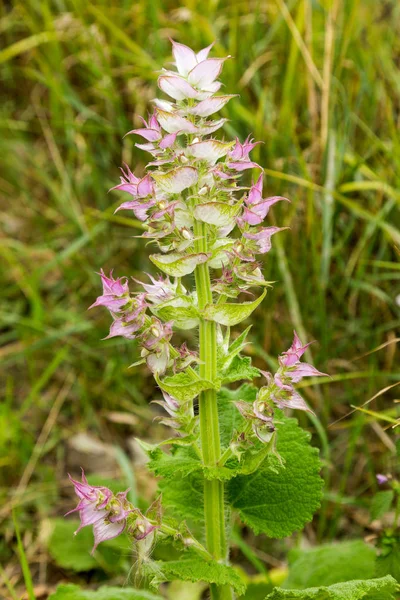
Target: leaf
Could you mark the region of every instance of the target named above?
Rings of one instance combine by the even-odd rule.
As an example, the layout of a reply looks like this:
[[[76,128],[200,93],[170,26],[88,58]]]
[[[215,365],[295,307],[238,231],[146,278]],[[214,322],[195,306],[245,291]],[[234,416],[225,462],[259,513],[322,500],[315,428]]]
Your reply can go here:
[[[375,576],[380,577],[387,575],[392,575],[400,584],[400,536],[396,535],[384,534],[378,543],[379,553],[376,560],[375,571]]]
[[[361,540],[322,545],[311,550],[293,551],[289,557],[289,575],[284,587],[288,588],[303,589],[320,585],[326,586],[355,579],[368,579],[374,577],[375,559],[376,553],[374,549],[366,544]]]
[[[78,572],[88,571],[94,569],[102,569],[102,564],[107,564],[109,569],[118,572],[125,571],[129,569],[128,561],[125,556],[126,541],[121,538],[117,538],[103,543],[98,547],[94,556],[90,554],[94,543],[92,531],[90,527],[84,527],[75,537],[74,532],[79,528],[79,521],[69,517],[64,519],[60,518],[51,520],[51,524],[53,529],[48,541],[48,550],[57,565],[65,569],[69,569]]]
[[[65,585],[59,585],[56,591],[49,596],[48,600],[162,600],[161,596],[152,593],[144,590],[136,590],[132,588],[122,587],[110,587],[104,586],[95,591],[93,590],[85,590],[74,584],[69,584]]]
[[[211,320],[226,326],[232,326],[242,322],[245,319],[252,313],[263,300],[266,294],[266,290],[265,289],[261,296],[252,302],[234,303],[226,303],[211,305],[207,305],[204,310],[204,317],[209,320]]]
[[[257,377],[260,377],[260,373],[259,370],[251,365],[251,358],[249,357],[235,356],[230,365],[227,369],[223,370],[219,375],[222,381],[222,384],[231,383],[237,381],[246,379],[251,380]]]
[[[239,595],[243,594],[246,588],[244,583],[236,571],[230,566],[219,563],[214,560],[206,560],[197,556],[193,558],[183,558],[180,560],[166,562],[160,561],[156,561],[153,572],[149,575],[153,577],[152,584],[157,586],[161,583],[167,581],[180,580],[193,582],[200,581],[222,585],[228,584],[234,588]]]
[[[380,491],[376,493],[372,500],[371,505],[370,514],[371,512],[371,519],[374,520],[382,518],[386,512],[388,512],[392,504],[394,496],[393,490],[386,490],[384,491]]]
[[[233,224],[236,216],[240,209],[240,203],[233,205],[221,202],[217,202],[207,202],[197,205],[194,210],[194,215],[196,219],[211,225],[218,227],[225,227]]]
[[[177,449],[174,453],[168,454],[162,451],[158,447],[148,452],[151,459],[147,466],[157,476],[168,478],[175,478],[178,476],[185,478],[196,471],[202,471],[205,478],[210,480],[214,478],[225,482],[238,474],[233,470],[226,467],[205,467],[192,449],[186,448]]]
[[[228,499],[233,508],[238,510],[242,520],[257,533],[265,533],[271,537],[281,538],[301,529],[310,521],[320,504],[323,482],[319,475],[321,465],[318,456],[318,450],[309,444],[310,434],[299,427],[295,419],[286,417],[277,410],[277,451],[283,460],[285,466],[277,471],[271,469],[270,461],[264,462],[255,473],[248,476],[239,476],[231,480],[228,486]],[[235,415],[231,423],[235,428],[239,427],[242,418]],[[246,385],[244,391],[249,396],[253,389],[253,399],[255,395],[255,388]],[[235,399],[242,394],[240,390],[235,393]],[[231,409],[237,410],[231,402]],[[228,396],[225,391],[225,403]]]
[[[388,576],[380,579],[360,580],[356,580],[343,583],[338,583],[328,587],[315,587],[304,590],[285,590],[280,588],[276,588],[267,596],[265,600],[364,600],[395,600],[393,595],[397,588],[396,582],[392,577]]]
[[[157,382],[160,388],[182,402],[188,401],[193,399],[201,392],[208,389],[214,389],[214,386],[212,382],[202,379],[195,379],[185,371],[186,372],[180,372],[172,376],[165,377],[162,381],[158,376],[155,376]]]
[[[150,260],[160,269],[169,276],[178,277],[182,277],[193,272],[197,265],[206,262],[210,256],[205,253],[192,254],[188,255],[183,255],[172,253],[170,254],[154,254],[149,256]]]
[[[172,194],[179,193],[195,184],[198,178],[198,171],[193,167],[188,167],[182,166],[171,170],[166,173],[162,173],[152,172],[152,176],[161,190],[167,193]]]
[[[193,473],[185,478],[178,476],[169,480],[165,479],[159,482],[159,488],[162,494],[163,502],[163,506],[169,509],[175,516],[192,521],[202,523],[204,518],[203,509],[203,491],[204,481],[201,473]]]
[[[192,449],[184,448],[176,450],[173,454],[168,454],[157,447],[155,450],[150,451],[150,461],[147,465],[148,468],[158,476],[169,478],[178,476],[177,474],[184,477],[194,472],[202,469],[202,464],[197,456]]]

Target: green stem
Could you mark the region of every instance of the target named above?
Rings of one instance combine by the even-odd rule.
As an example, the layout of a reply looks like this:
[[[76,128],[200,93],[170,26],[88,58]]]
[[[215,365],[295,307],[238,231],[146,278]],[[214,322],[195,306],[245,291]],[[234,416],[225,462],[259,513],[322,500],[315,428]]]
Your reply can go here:
[[[207,549],[216,561],[226,562],[228,557],[228,551],[226,539],[224,500],[224,483],[218,480],[204,480],[204,508]],[[216,390],[206,390],[199,395],[199,405],[200,431],[203,461],[204,465],[211,466],[217,466],[221,453]],[[201,319],[199,324],[200,377],[214,382],[217,374],[217,349],[216,326],[214,322]],[[213,303],[209,269],[206,263],[196,266],[195,277],[199,309],[202,310],[208,304]],[[206,224],[195,221],[196,252],[207,252],[208,246]],[[212,583],[211,588],[211,600],[232,600],[232,592],[229,585],[218,586]]]

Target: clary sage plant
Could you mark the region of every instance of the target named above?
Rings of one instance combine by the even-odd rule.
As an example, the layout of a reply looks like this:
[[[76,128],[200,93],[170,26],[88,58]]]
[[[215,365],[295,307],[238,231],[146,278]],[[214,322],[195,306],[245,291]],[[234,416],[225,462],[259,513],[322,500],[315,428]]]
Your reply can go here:
[[[176,70],[162,70],[157,86],[169,99],[154,99],[155,111],[141,127],[128,133],[142,139],[135,146],[152,154],[144,177],[138,177],[125,164],[120,183],[113,188],[130,196],[117,210],[131,211],[144,225],[143,238],[158,248],[148,258],[162,272],[139,281],[100,272],[103,291],[92,306],[105,306],[113,317],[108,338],[119,336],[135,341],[140,349],[140,362],[148,365],[164,398],[154,400],[166,414],[158,420],[173,430],[170,437],[158,445],[141,444],[149,456],[149,469],[162,478],[160,484],[162,494],[144,513],[129,502],[126,491],[114,495],[108,488],[90,486],[83,473],[81,482],[71,479],[80,502],[76,508],[83,526],[93,525],[95,546],[126,531],[133,543],[144,578],[153,586],[173,579],[209,581],[212,600],[227,600],[244,591],[245,584],[229,562],[230,533],[235,511],[252,530],[280,538],[302,528],[319,505],[322,487],[317,452],[309,444],[309,435],[283,413],[284,409],[310,410],[295,386],[303,377],[323,375],[315,367],[301,360],[308,344],[303,344],[295,332],[291,347],[280,355],[275,374],[253,368],[249,357],[241,356],[250,327],[231,339],[230,328],[247,319],[263,300],[269,283],[264,278],[258,257],[269,252],[273,236],[285,229],[265,223],[271,206],[288,199],[277,196],[263,198],[263,169],[249,157],[256,144],[252,139],[228,141],[213,137],[227,120],[210,118],[235,96],[218,94],[222,83],[217,81],[226,58],[208,58],[212,45],[197,53],[182,44],[172,42]],[[151,558],[156,542],[169,538],[182,552],[179,560],[161,562]],[[259,379],[263,383],[258,389],[248,383],[233,391],[223,387],[235,381]],[[258,173],[250,188],[240,185],[241,174],[249,169]],[[177,332],[195,330],[185,343],[174,345]],[[256,298],[251,290],[262,290]]]

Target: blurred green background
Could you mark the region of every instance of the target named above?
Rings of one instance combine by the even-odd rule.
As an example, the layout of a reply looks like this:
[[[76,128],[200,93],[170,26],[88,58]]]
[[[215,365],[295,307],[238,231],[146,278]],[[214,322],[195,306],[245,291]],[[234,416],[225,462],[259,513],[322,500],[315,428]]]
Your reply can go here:
[[[232,55],[221,76],[226,93],[240,93],[221,113],[230,119],[222,135],[243,139],[250,133],[264,143],[256,148],[252,157],[266,167],[266,193],[291,197],[292,203],[274,208],[273,220],[292,229],[277,237],[265,261],[265,278],[277,282],[253,319],[253,343],[248,350],[257,366],[265,369],[290,344],[293,327],[303,340],[319,340],[311,346],[312,361],[332,378],[301,389],[319,417],[312,422],[300,414],[301,423],[313,432],[313,443],[321,447],[326,485],[324,505],[304,535],[312,542],[368,533],[368,501],[376,487],[375,473],[394,469],[395,424],[399,414],[396,388],[384,392],[366,406],[371,414],[352,409],[399,380],[397,338],[400,321],[399,212],[400,120],[400,4],[395,0],[147,1],[2,0],[1,5],[0,95],[1,319],[1,405],[0,410],[1,524],[0,561],[3,575],[17,589],[21,582],[20,567],[12,553],[14,530],[11,515],[15,508],[35,583],[46,586],[70,577],[69,566],[59,564],[49,545],[49,517],[60,517],[74,502],[64,473],[82,463],[95,474],[127,482],[145,498],[151,497],[155,484],[146,477],[133,437],[161,438],[166,432],[152,422],[154,412],[147,402],[156,396],[153,381],[145,369],[127,369],[137,357],[134,344],[118,339],[103,342],[110,321],[105,311],[86,311],[99,292],[98,269],[113,269],[116,275],[140,276],[150,268],[145,245],[134,237],[139,231],[128,213],[112,214],[122,196],[106,191],[119,181],[118,167],[125,161],[140,174],[149,156],[134,147],[134,139],[122,137],[147,112],[156,93],[157,70],[172,60],[169,36],[198,50],[216,40],[213,56]],[[297,541],[274,543],[243,532],[235,547],[237,562],[259,557],[271,567],[279,566],[286,548]]]

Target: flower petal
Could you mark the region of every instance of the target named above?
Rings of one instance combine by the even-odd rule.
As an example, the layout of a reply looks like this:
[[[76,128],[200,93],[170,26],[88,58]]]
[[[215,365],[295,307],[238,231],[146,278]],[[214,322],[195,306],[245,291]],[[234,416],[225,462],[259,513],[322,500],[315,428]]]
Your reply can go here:
[[[111,522],[106,519],[103,519],[96,522],[93,527],[95,544],[92,550],[92,555],[99,544],[104,541],[112,539],[116,537],[122,533],[124,529],[126,524],[126,519],[119,522]]]
[[[135,129],[128,132],[124,135],[136,134],[151,142],[159,140],[161,136],[160,132],[157,130],[149,128],[143,128],[139,129]]]
[[[178,132],[174,132],[164,136],[159,145],[160,148],[165,149],[170,148],[175,142]],[[160,160],[157,164],[164,164],[171,161],[168,160],[170,159],[166,159],[161,162]]]
[[[258,252],[263,254],[269,252],[271,249],[271,236],[287,228],[283,227],[284,228],[273,226],[264,228],[260,231],[255,233],[248,232],[244,232],[244,237],[248,239],[253,240],[257,242]]]

